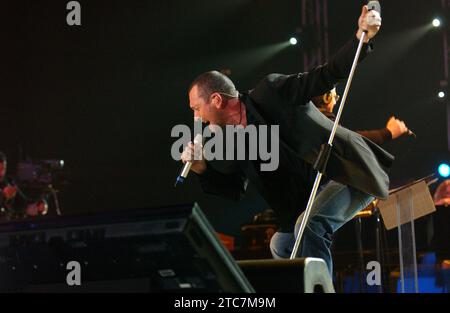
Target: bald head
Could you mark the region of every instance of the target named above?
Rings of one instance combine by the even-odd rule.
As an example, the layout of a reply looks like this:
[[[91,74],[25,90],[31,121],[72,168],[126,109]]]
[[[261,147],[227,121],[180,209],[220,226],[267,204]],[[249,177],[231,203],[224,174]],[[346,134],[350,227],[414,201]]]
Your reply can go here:
[[[189,92],[195,86],[199,87],[198,88],[199,95],[206,101],[208,100],[212,93],[216,92],[221,94],[229,98],[234,98],[238,97],[238,92],[235,87],[234,83],[225,75],[217,71],[210,71],[202,74],[197,77],[192,83],[189,89]]]

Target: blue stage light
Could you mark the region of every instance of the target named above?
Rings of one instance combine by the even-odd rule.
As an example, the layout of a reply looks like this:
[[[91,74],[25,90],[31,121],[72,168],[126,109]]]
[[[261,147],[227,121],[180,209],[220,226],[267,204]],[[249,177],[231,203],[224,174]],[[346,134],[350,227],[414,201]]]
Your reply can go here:
[[[450,166],[447,164],[443,163],[439,165],[438,169],[439,175],[445,178],[449,177],[450,175]]]

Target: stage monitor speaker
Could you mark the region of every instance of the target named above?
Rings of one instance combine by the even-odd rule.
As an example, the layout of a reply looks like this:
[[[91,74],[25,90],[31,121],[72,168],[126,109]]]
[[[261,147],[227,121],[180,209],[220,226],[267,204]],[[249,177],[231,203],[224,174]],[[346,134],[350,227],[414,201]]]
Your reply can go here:
[[[0,224],[0,292],[249,292],[255,292],[230,254],[222,245],[208,221],[198,206],[194,205],[116,212],[88,215],[45,218],[17,223]],[[80,279],[80,285],[76,285],[78,275]],[[73,264],[79,264],[79,272],[77,268]]]
[[[335,293],[333,283],[325,263],[322,259],[316,258],[300,258],[298,259],[277,259],[255,260],[248,260],[238,261],[239,265],[257,292],[278,293]]]

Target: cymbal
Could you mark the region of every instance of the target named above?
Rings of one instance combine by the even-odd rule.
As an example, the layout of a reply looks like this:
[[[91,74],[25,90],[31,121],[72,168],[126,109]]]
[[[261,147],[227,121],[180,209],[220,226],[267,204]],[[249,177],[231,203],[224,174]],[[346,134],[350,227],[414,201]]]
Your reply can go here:
[[[375,199],[367,206],[356,214],[355,218],[364,218],[372,216],[377,205],[379,200],[377,199]]]

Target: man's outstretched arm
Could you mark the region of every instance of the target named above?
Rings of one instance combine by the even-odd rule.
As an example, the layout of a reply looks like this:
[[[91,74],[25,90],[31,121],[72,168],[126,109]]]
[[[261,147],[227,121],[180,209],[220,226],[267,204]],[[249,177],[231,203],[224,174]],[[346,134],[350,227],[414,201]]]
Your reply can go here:
[[[356,131],[361,135],[380,145],[386,142],[399,137],[403,135],[408,132],[408,128],[404,122],[392,116],[388,121],[385,128],[374,130]]]
[[[318,66],[309,72],[290,75],[270,75],[266,78],[269,86],[277,89],[282,98],[292,105],[305,105],[312,97],[321,95],[333,88],[337,82],[348,77],[360,39],[365,30],[366,34],[359,61],[363,59],[367,53],[372,48],[367,44],[379,31],[381,24],[381,19],[378,12],[374,11],[369,12],[367,6],[363,6],[362,12],[358,22],[358,29],[354,37],[342,47],[326,64]],[[373,25],[368,25],[371,20]]]

